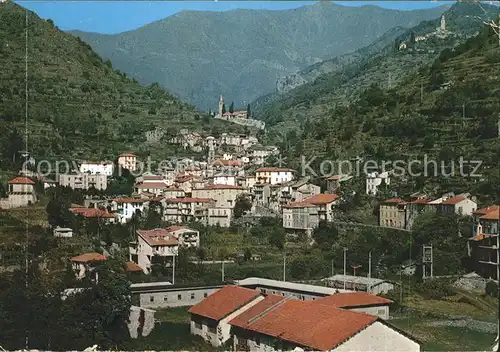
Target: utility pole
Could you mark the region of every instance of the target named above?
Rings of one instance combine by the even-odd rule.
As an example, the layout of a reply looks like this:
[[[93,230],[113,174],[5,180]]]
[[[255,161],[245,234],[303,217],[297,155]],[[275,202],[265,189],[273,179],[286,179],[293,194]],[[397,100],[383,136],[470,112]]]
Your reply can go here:
[[[464,120],[465,118],[465,101],[462,106],[462,116]]]
[[[331,275],[333,278],[334,274],[334,259],[332,259],[331,262]]]
[[[347,276],[346,271],[346,256],[347,248],[344,247],[343,252],[344,250],[344,280],[343,287],[345,291],[346,289],[346,274]]]
[[[403,285],[402,276],[403,266],[401,266],[400,269],[400,304],[402,303],[403,299]]]
[[[284,251],[283,260],[283,281],[286,281],[286,251]]]
[[[225,280],[225,276],[224,265],[224,259],[222,259],[222,263],[221,276],[222,282],[226,281]]]
[[[175,254],[174,252],[173,258],[172,273],[172,285],[175,285]]]
[[[369,263],[368,274],[368,278],[371,279],[371,259],[372,261],[371,250],[369,253]],[[368,289],[368,293],[371,293],[371,280],[369,280]]]
[[[421,79],[420,94],[420,101],[422,105],[423,102],[423,83]]]

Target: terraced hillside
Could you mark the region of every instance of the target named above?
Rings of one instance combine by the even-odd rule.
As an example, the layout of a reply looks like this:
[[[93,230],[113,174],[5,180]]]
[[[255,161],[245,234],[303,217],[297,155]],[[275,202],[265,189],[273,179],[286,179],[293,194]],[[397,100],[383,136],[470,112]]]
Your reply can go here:
[[[419,177],[407,179],[399,190],[400,195],[424,188],[437,193],[450,190],[476,192],[485,201],[495,201],[498,197],[498,114],[500,107],[498,80],[500,69],[500,54],[497,37],[490,27],[484,27],[477,36],[456,47],[442,51],[430,66],[423,64],[435,55],[428,51],[421,54],[416,50],[424,48],[413,46],[414,55],[407,51],[397,51],[390,55],[390,59],[378,58],[365,67],[352,73],[344,73],[350,78],[330,77],[328,84],[312,86],[288,97],[286,101],[269,107],[265,116],[269,124],[274,125],[268,139],[281,141],[281,146],[286,149],[293,166],[299,167],[298,155],[317,156],[319,161],[324,158],[342,159],[357,156],[380,160],[404,160],[425,157],[449,163],[452,159],[457,162],[461,155],[466,160],[483,160],[480,178],[454,177]],[[427,57],[420,68],[410,70],[389,90],[387,86],[387,74],[392,72],[386,65],[390,63],[403,67],[418,66],[417,57]],[[288,132],[282,131],[288,126]]]
[[[113,158],[118,153],[125,151],[141,152],[141,145],[146,140],[143,133],[156,127],[168,129],[173,133],[180,128],[209,131],[214,127],[227,130],[239,127],[226,125],[221,122],[210,119],[156,85],[145,87],[113,68],[109,61],[105,62],[86,44],[69,34],[62,32],[49,21],[43,20],[30,11],[26,21],[26,10],[10,1],[0,4],[0,104],[0,168],[8,167],[16,150],[24,149],[26,62],[27,56],[28,118],[29,149],[37,159],[76,158],[86,158],[90,159]],[[167,154],[170,150],[166,149],[157,152]]]

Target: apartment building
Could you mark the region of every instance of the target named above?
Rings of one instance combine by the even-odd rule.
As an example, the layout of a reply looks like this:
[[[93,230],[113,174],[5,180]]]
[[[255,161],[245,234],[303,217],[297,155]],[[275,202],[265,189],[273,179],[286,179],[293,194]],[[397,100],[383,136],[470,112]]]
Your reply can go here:
[[[500,217],[500,206],[495,205],[489,207],[477,210],[473,212],[474,223],[473,230],[473,235],[468,242],[468,253],[472,263],[473,270],[478,274],[485,278],[490,279],[499,280],[500,276],[500,243],[499,239]]]
[[[402,229],[406,229],[406,219],[407,209],[408,203],[400,198],[392,198],[382,202],[379,206],[379,226],[395,228]]]
[[[105,175],[109,177],[113,175],[114,165],[112,162],[83,162],[80,164],[79,171],[81,173],[88,173],[94,175]]]
[[[118,156],[118,165],[122,168],[134,172],[137,170],[137,157],[135,154],[129,153],[123,153]]]
[[[213,226],[218,225],[222,227],[229,227],[232,218],[233,212],[237,197],[245,192],[244,188],[240,186],[224,185],[219,184],[217,185],[210,185],[200,189],[192,189],[192,196],[195,198],[207,198],[215,200],[214,207],[208,209],[208,223]]]
[[[282,209],[283,219],[283,227],[287,230],[293,232],[304,232],[308,235],[310,235],[315,227],[317,227],[320,221],[332,221],[333,217],[333,207],[337,204],[339,196],[333,194],[318,194],[298,202],[294,202],[283,205]]]
[[[95,188],[97,190],[107,190],[107,175],[103,174],[81,173],[76,174],[58,174],[59,179],[58,180],[60,186],[65,186],[69,187],[73,189],[78,189],[87,190],[91,188]]]
[[[37,199],[35,188],[35,182],[29,178],[22,176],[18,176],[8,181],[8,191],[7,198],[0,198],[0,209],[7,209],[25,206],[36,203]]]
[[[192,247],[199,247],[199,232],[195,230],[180,226],[172,226],[164,229],[140,230],[136,231],[137,239],[130,243],[129,251],[130,255],[130,260],[137,264],[146,274],[150,273],[154,264],[165,265],[171,265],[174,259],[174,256],[178,255],[179,246]]]
[[[270,167],[263,167],[256,170],[256,183],[263,183],[272,185],[284,183],[288,182],[293,180],[295,171],[291,169],[286,168]]]
[[[163,216],[165,221],[176,223],[183,223],[193,221],[199,222],[205,225],[209,225],[209,210],[215,207],[215,200],[208,198],[184,197],[180,197],[178,198],[169,198],[164,200],[164,212]]]

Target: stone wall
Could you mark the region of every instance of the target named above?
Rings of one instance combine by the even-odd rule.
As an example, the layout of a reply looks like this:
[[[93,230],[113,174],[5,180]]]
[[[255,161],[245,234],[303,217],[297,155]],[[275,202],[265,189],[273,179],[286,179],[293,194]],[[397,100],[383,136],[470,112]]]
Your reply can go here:
[[[153,329],[155,324],[155,320],[154,315],[155,311],[150,309],[143,308],[135,306],[131,306],[128,326],[131,338],[135,339],[141,336],[148,336]]]

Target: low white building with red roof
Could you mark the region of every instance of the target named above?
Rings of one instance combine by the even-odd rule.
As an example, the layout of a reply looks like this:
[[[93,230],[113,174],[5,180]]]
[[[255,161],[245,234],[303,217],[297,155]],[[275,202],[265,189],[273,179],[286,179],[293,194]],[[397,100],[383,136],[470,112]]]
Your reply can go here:
[[[232,286],[227,286],[212,294],[190,309],[191,317],[191,333],[202,337],[217,348],[233,337],[233,350],[268,351],[291,350],[298,348],[303,350],[336,351],[406,351],[415,352],[420,351],[420,343],[410,336],[390,325],[382,319],[376,316],[356,311],[359,307],[386,304],[385,300],[370,294],[345,293],[310,301],[304,301],[272,294],[266,294],[261,291]],[[350,308],[344,310],[341,306]]]
[[[477,203],[471,199],[467,194],[462,194],[464,195],[459,195],[451,197],[447,199],[440,203],[437,207],[439,212],[448,213],[454,213],[459,215],[470,216],[477,208]]]
[[[283,226],[286,230],[294,232],[304,232],[309,235],[310,235],[315,227],[317,227],[320,221],[327,221],[329,222],[333,220],[333,210],[339,199],[338,195],[334,194],[322,194],[320,193],[298,202],[289,203],[282,206],[283,222]]]
[[[7,190],[8,197],[6,198],[0,199],[0,209],[6,209],[26,206],[32,204],[33,204],[37,201],[37,197],[35,189],[35,182],[31,179],[27,177],[23,176],[18,176],[13,178],[8,181],[8,192]]]
[[[173,257],[178,255],[179,246],[184,246],[188,248],[195,248],[199,246],[199,232],[195,230],[180,226],[171,226],[166,228],[158,228],[150,230],[136,230],[137,237],[136,241],[131,242],[129,249],[130,260],[139,265],[146,274],[150,273],[152,269],[152,265],[156,263],[160,265],[169,265],[174,261]]]
[[[149,198],[122,197],[121,197],[117,197],[111,201],[111,207],[112,211],[116,214],[117,218],[120,223],[125,223],[129,221],[136,213],[143,213],[148,207],[150,200]]]
[[[73,214],[81,216],[88,219],[95,218],[93,219],[98,219],[106,223],[116,223],[116,218],[115,214],[111,213],[106,210],[95,208],[78,207],[74,207],[69,209]]]

